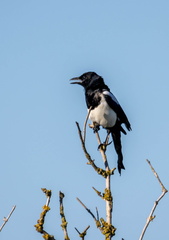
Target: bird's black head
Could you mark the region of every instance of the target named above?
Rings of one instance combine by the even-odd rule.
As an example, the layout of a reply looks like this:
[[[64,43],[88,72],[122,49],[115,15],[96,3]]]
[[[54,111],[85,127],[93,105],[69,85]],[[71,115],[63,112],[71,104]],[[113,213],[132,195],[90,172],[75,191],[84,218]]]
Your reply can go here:
[[[69,80],[74,80],[75,82],[70,83],[72,84],[78,84],[82,86],[86,89],[96,89],[103,85],[104,85],[104,81],[103,78],[94,72],[87,72],[83,74],[79,77],[76,77]]]

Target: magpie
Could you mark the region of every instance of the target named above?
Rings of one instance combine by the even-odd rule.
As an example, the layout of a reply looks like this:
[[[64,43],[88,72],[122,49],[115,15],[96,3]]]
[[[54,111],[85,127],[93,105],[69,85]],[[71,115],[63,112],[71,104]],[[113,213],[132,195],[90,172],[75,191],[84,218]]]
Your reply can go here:
[[[126,132],[122,126],[123,123],[129,132],[131,130],[131,126],[129,121],[127,117],[119,103],[114,95],[110,91],[109,87],[104,83],[104,79],[100,76],[94,72],[87,72],[78,77],[72,78],[73,82],[70,83],[74,84],[78,84],[84,87],[86,103],[89,112],[90,108],[89,118],[93,123],[94,131],[98,131],[100,126],[104,127],[108,132],[108,134],[111,133],[114,144],[115,149],[118,156],[118,170],[121,176],[121,170],[125,168],[123,164],[123,160],[121,140],[121,132],[126,135]]]

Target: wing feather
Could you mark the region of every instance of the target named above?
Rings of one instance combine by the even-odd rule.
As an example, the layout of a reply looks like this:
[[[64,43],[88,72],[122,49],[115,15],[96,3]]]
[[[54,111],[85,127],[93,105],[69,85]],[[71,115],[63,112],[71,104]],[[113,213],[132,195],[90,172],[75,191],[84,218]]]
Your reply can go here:
[[[131,126],[126,115],[123,110],[115,96],[110,92],[106,90],[102,92],[104,93],[103,94],[108,104],[116,113],[120,122],[120,123],[124,123],[126,127],[129,131],[131,130]]]

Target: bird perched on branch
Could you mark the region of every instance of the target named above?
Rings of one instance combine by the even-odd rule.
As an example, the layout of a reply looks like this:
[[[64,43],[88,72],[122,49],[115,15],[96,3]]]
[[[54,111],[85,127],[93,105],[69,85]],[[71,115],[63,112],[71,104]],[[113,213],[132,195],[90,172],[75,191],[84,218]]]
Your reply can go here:
[[[121,169],[125,169],[123,164],[123,160],[121,140],[121,132],[126,135],[126,132],[121,125],[124,123],[128,131],[131,131],[131,126],[126,115],[123,110],[119,103],[115,97],[110,91],[109,87],[105,84],[103,78],[94,72],[88,72],[83,74],[79,77],[70,79],[75,81],[71,84],[78,84],[84,87],[85,93],[86,102],[88,110],[90,109],[89,118],[93,123],[94,128],[94,132],[99,130],[100,125],[101,126],[106,129],[107,129],[108,133],[111,133],[113,140],[115,149],[118,156],[118,170],[121,175]]]

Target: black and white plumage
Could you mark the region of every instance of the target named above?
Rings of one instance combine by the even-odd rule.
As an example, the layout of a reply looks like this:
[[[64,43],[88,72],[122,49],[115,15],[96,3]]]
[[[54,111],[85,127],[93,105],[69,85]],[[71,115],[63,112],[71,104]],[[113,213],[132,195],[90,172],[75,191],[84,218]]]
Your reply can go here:
[[[95,130],[101,126],[111,132],[112,138],[113,138],[114,146],[118,156],[118,170],[121,175],[121,169],[125,169],[123,164],[123,160],[121,140],[121,131],[126,135],[126,131],[122,128],[121,124],[124,124],[129,132],[131,130],[131,126],[126,115],[115,97],[110,91],[109,87],[105,84],[103,78],[94,72],[88,72],[83,74],[79,77],[74,78],[70,79],[75,81],[71,84],[78,84],[84,87],[85,91],[85,95],[87,107],[90,111],[89,118],[93,123],[96,128]]]

